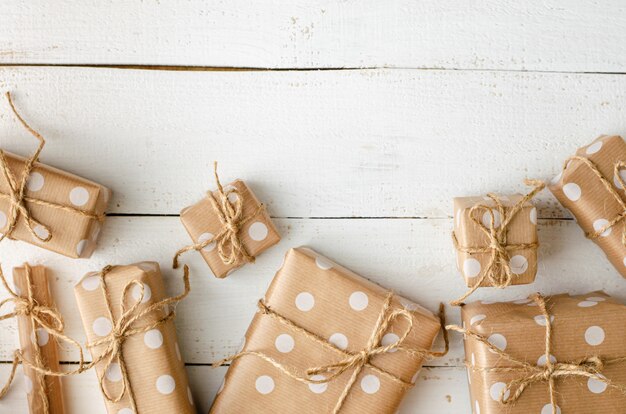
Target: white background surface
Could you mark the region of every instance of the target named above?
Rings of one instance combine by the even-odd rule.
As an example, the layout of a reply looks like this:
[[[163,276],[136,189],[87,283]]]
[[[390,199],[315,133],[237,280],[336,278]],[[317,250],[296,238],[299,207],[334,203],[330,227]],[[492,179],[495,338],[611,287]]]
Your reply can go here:
[[[458,1],[315,1],[259,2],[246,1],[42,2],[7,1],[0,4],[0,88],[14,91],[15,102],[27,119],[49,139],[41,160],[111,187],[115,193],[98,252],[89,260],[70,260],[19,242],[5,241],[0,245],[0,260],[6,273],[24,261],[48,266],[53,274],[52,288],[72,336],[84,339],[71,288],[83,274],[109,263],[120,264],[144,260],[159,260],[172,293],[178,289],[178,273],[168,269],[174,250],[190,241],[177,216],[180,209],[196,201],[212,185],[211,162],[218,159],[223,181],[244,178],[267,206],[284,237],[280,244],[225,280],[215,280],[198,254],[185,257],[192,267],[192,294],[179,308],[177,326],[198,412],[207,412],[226,369],[211,369],[210,363],[235,351],[261,297],[288,248],[305,244],[434,311],[440,301],[450,301],[466,289],[456,269],[450,238],[452,196],[523,191],[522,179],[554,176],[567,156],[600,134],[625,134],[626,80],[626,6],[621,2],[564,1],[488,2],[479,5]],[[547,192],[538,198],[541,261],[536,283],[505,290],[481,289],[474,298],[505,300],[521,298],[534,291],[582,293],[601,289],[626,301],[626,283]],[[450,355],[428,362],[400,413],[471,413],[459,336],[453,336]],[[64,381],[69,413],[105,413],[94,373]],[[26,156],[35,148],[34,142],[15,122],[4,102],[0,103],[0,147]],[[0,380],[8,374],[8,361],[17,343],[16,324],[12,321],[0,325]],[[0,412],[27,413],[21,370],[15,386],[0,406]],[[64,351],[63,360],[76,361],[76,355]],[[458,321],[458,310],[449,310],[452,321]]]

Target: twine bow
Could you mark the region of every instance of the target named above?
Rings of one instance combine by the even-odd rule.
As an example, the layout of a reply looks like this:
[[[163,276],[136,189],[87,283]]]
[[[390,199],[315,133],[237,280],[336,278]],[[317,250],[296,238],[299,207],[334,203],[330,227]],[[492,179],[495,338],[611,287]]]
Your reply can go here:
[[[178,258],[183,254],[189,251],[194,250],[199,251],[209,245],[215,243],[217,247],[218,254],[222,262],[226,265],[232,265],[241,261],[246,262],[255,262],[255,257],[250,254],[246,248],[240,235],[241,228],[249,221],[256,216],[265,208],[263,204],[259,205],[254,213],[244,218],[244,209],[245,199],[242,193],[235,187],[225,190],[221,184],[217,171],[217,162],[214,162],[214,175],[217,186],[217,195],[210,191],[207,192],[207,197],[222,226],[220,232],[211,238],[182,248],[176,252],[173,261],[173,268],[178,268]]]
[[[183,280],[184,284],[184,292],[177,296],[167,298],[141,308],[144,295],[144,286],[139,280],[132,280],[125,285],[120,300],[120,317],[116,322],[114,317],[109,293],[106,283],[106,276],[114,267],[109,265],[102,269],[99,274],[100,286],[110,318],[114,323],[110,333],[106,337],[87,344],[88,349],[104,345],[104,348],[89,366],[91,367],[103,361],[105,362],[98,376],[100,388],[106,400],[113,403],[121,401],[127,392],[133,413],[138,413],[134,391],[129,378],[123,351],[125,341],[131,336],[144,333],[161,325],[174,318],[176,310],[170,309],[169,305],[178,303],[188,295],[190,288],[188,266],[184,266]],[[104,378],[107,371],[118,361],[122,378],[122,388],[117,395],[112,395],[105,385]],[[144,326],[134,326],[150,314],[163,309],[166,315]],[[129,308],[126,304],[130,288],[138,287],[139,295]]]
[[[444,351],[438,352],[417,348],[406,347],[402,345],[414,327],[414,322],[411,313],[404,309],[393,309],[391,305],[394,294],[388,293],[375,325],[373,332],[364,348],[357,352],[352,352],[338,348],[327,340],[309,331],[271,309],[261,300],[257,303],[261,313],[269,316],[290,329],[303,335],[312,341],[326,348],[331,349],[342,354],[342,359],[322,366],[310,368],[303,374],[262,352],[254,351],[242,351],[215,363],[215,367],[221,366],[227,363],[248,355],[257,357],[271,364],[284,374],[299,382],[307,384],[325,384],[331,382],[343,373],[351,369],[352,373],[332,411],[335,414],[340,411],[352,387],[363,369],[367,368],[405,388],[410,388],[414,384],[405,381],[401,378],[390,372],[371,364],[370,360],[375,356],[394,350],[402,351],[414,358],[419,359],[431,358],[444,356],[448,351],[449,346],[447,332],[442,328],[445,345]],[[398,340],[386,345],[381,344],[382,337],[388,330],[390,325],[400,317],[408,323]],[[441,303],[439,314],[441,326],[445,327],[445,314]]]
[[[10,237],[18,224],[20,216],[24,218],[25,225],[32,237],[42,242],[48,242],[53,236],[48,226],[33,218],[29,208],[29,203],[75,213],[87,218],[103,221],[104,215],[93,214],[76,208],[26,196],[26,190],[29,176],[42,151],[46,141],[39,133],[29,126],[17,111],[13,103],[10,93],[6,92],[6,97],[12,111],[22,126],[36,138],[39,142],[37,149],[25,162],[21,177],[19,181],[8,165],[4,151],[0,149],[0,170],[8,187],[8,192],[0,192],[0,197],[9,201],[10,205],[7,230],[0,237],[0,241]]]
[[[0,301],[0,309],[10,303],[14,303],[14,310],[0,316],[0,321],[20,316],[25,316],[30,318],[34,336],[34,361],[27,360],[19,349],[15,351],[10,375],[5,385],[0,391],[0,400],[6,395],[15,376],[17,367],[20,362],[36,371],[38,375],[36,379],[39,386],[39,395],[42,401],[42,406],[45,413],[49,413],[49,402],[46,388],[45,376],[62,376],[73,375],[84,371],[85,367],[82,348],[78,342],[64,334],[64,321],[58,310],[52,307],[40,305],[33,297],[33,288],[31,268],[28,264],[24,265],[26,279],[27,291],[25,296],[19,296],[9,285],[1,269],[0,270],[0,281],[11,297]],[[38,326],[44,329],[52,336],[69,343],[79,351],[79,367],[72,371],[59,372],[50,370],[46,367],[42,357],[39,342]]]
[[[592,161],[585,157],[579,156],[572,156],[565,161],[562,170],[564,172],[571,160],[580,161],[590,169],[600,180],[604,186],[619,205],[622,211],[606,224],[597,230],[585,233],[586,237],[590,239],[596,239],[601,236],[604,232],[608,230],[620,222],[623,222],[626,217],[626,204],[613,184],[601,173],[596,165]],[[626,190],[626,185],[625,181],[620,174],[622,170],[626,169],[626,161],[619,161],[614,164],[614,178],[622,189]],[[625,221],[621,239],[624,246],[626,246],[626,223]]]
[[[537,180],[525,180],[525,184],[534,188],[511,207],[505,207],[498,196],[492,193],[486,195],[495,203],[495,210],[500,216],[500,224],[492,206],[481,204],[474,205],[469,212],[470,219],[474,222],[490,242],[487,246],[473,247],[461,246],[454,232],[452,234],[453,243],[457,251],[470,254],[490,253],[490,259],[485,269],[467,292],[451,304],[457,306],[473,293],[487,280],[490,286],[504,288],[510,285],[515,275],[511,268],[509,252],[517,250],[537,249],[539,242],[513,244],[507,243],[508,228],[514,217],[521,211],[525,204],[545,187],[545,183]],[[489,220],[488,224],[484,223],[480,214],[488,214]]]
[[[590,356],[573,362],[555,362],[551,353],[552,343],[552,324],[545,300],[540,294],[536,294],[531,297],[538,306],[545,319],[546,332],[545,337],[545,366],[532,364],[512,356],[490,343],[486,337],[474,332],[455,325],[448,325],[446,329],[462,333],[485,345],[488,349],[502,358],[516,365],[515,367],[497,367],[485,368],[471,367],[473,371],[519,373],[519,377],[508,382],[500,392],[499,403],[506,405],[513,404],[518,401],[528,387],[538,383],[547,383],[552,407],[552,414],[557,414],[558,410],[555,381],[560,378],[566,378],[579,377],[591,379],[601,382],[626,394],[626,386],[614,382],[602,375],[604,368],[609,365],[626,362],[626,357],[614,358],[609,359],[598,356]]]

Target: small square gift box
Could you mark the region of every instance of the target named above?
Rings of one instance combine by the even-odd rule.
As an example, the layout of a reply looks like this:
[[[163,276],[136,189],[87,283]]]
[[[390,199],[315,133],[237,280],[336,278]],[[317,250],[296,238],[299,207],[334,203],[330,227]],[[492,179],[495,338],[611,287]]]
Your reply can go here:
[[[55,307],[49,288],[47,270],[42,266],[25,265],[13,269],[14,290],[10,287],[0,269],[0,281],[8,294],[8,298],[0,302],[0,320],[17,318],[20,349],[15,352],[11,374],[7,382],[0,390],[0,399],[7,393],[14,377],[18,364],[22,363],[28,400],[30,414],[64,414],[64,403],[60,377],[81,373],[85,367],[81,345],[63,333],[64,325],[63,318]],[[63,341],[76,349],[79,355],[79,368],[72,371],[61,371],[58,355],[59,341]],[[1,313],[3,306],[13,304],[12,309],[6,313]]]
[[[131,413],[175,413],[190,414],[196,411],[189,387],[184,363],[179,349],[174,322],[174,306],[189,293],[188,269],[185,265],[184,281],[185,291],[176,297],[167,297],[158,262],[143,262],[124,266],[107,266],[102,271],[89,273],[75,286],[75,294],[88,342],[107,410],[108,414]]]
[[[21,240],[72,258],[89,258],[95,249],[101,227],[104,221],[106,208],[111,195],[110,191],[102,185],[38,162],[39,156],[45,144],[44,138],[27,124],[17,112],[7,92],[10,106],[17,118],[26,129],[39,140],[39,147],[31,157],[25,158],[0,150],[0,234],[0,241],[6,238]]]
[[[587,146],[578,149],[575,155],[565,161],[561,172],[551,181],[549,188],[562,205],[570,211],[589,239],[593,240],[605,253],[608,259],[622,276],[626,278],[626,195],[625,191],[626,171],[626,144],[621,136],[601,136]]]
[[[463,306],[461,311],[464,328],[452,325],[447,328],[464,333],[465,354],[473,413],[486,414],[523,414],[626,413],[626,319],[626,307],[601,291],[583,295],[573,296],[562,294],[545,298],[537,294],[526,300],[502,303],[472,303]]]
[[[216,277],[223,278],[248,262],[254,262],[256,256],[280,241],[280,236],[264,206],[243,181],[237,180],[224,187],[220,183],[217,173],[217,163],[214,164],[217,190],[208,192],[206,197],[195,204],[183,209],[180,214],[180,219],[195,244],[179,249],[174,258],[173,267],[178,268],[178,257],[185,252],[193,250],[199,251]]]
[[[429,351],[443,323],[429,311],[380,287],[307,248],[296,248],[288,251],[283,265],[274,278],[246,334],[242,351],[218,363],[233,362],[210,411],[215,414],[310,413],[395,413],[405,393],[414,383],[424,358],[445,355]]]
[[[504,288],[510,285],[528,284],[534,281],[537,269],[537,249],[539,244],[537,234],[537,210],[531,202],[532,198],[544,188],[544,184],[538,181],[527,180],[526,183],[534,187],[532,191],[525,195],[498,196],[492,193],[484,197],[454,197],[454,229],[452,235],[454,245],[457,252],[457,266],[461,271],[466,283],[470,290],[452,304],[458,305],[478,288],[490,286]]]

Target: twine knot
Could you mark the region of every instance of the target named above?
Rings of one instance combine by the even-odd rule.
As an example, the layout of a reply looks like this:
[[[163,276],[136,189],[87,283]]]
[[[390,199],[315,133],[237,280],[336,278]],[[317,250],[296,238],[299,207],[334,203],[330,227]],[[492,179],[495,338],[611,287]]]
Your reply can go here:
[[[552,407],[552,414],[557,414],[556,389],[555,380],[559,378],[580,377],[596,380],[616,389],[626,395],[626,385],[614,383],[601,374],[607,365],[622,363],[626,363],[626,357],[621,357],[610,359],[605,359],[597,355],[587,357],[578,361],[566,362],[553,361],[551,350],[552,346],[552,323],[544,297],[536,293],[532,298],[537,305],[545,319],[546,327],[544,354],[546,360],[545,365],[534,364],[515,358],[489,342],[487,338],[479,334],[455,325],[450,325],[445,328],[462,333],[483,344],[492,352],[515,365],[514,367],[500,367],[482,368],[468,365],[473,371],[491,372],[520,373],[519,377],[509,381],[501,391],[499,397],[499,402],[504,405],[513,404],[522,396],[526,388],[536,383],[547,383]]]
[[[512,282],[515,275],[511,268],[509,252],[516,250],[535,249],[539,246],[539,242],[518,244],[511,244],[507,242],[507,236],[510,224],[515,216],[521,211],[525,204],[545,187],[545,183],[537,180],[525,180],[525,184],[534,188],[524,196],[514,205],[506,208],[499,197],[492,193],[487,194],[488,198],[494,202],[494,207],[483,204],[474,205],[470,210],[469,217],[478,227],[488,240],[488,245],[480,247],[473,247],[461,246],[454,232],[452,234],[453,243],[457,251],[470,254],[490,253],[490,259],[481,276],[475,281],[473,286],[462,296],[450,304],[459,305],[487,280],[489,286],[500,288],[508,287]],[[489,220],[485,223],[485,215]]]
[[[106,283],[106,276],[115,266],[108,265],[99,272],[100,286],[110,318],[114,323],[110,333],[102,339],[87,344],[88,349],[100,346],[104,346],[98,357],[93,360],[89,367],[104,361],[104,365],[98,376],[99,385],[104,396],[109,402],[116,403],[122,400],[127,392],[133,412],[137,413],[136,401],[133,388],[129,378],[123,351],[124,344],[127,338],[137,334],[144,333],[161,325],[174,318],[176,312],[168,305],[176,304],[186,297],[190,290],[188,266],[184,266],[183,280],[184,284],[184,292],[177,296],[166,298],[154,303],[142,307],[142,301],[144,297],[144,284],[137,280],[131,280],[125,285],[121,295],[120,304],[120,318],[115,321],[108,289]],[[115,363],[119,364],[122,378],[122,386],[117,395],[112,395],[105,386],[104,378],[107,372]],[[166,311],[165,315],[146,325],[137,327],[135,325],[156,311]],[[126,303],[129,302],[129,292],[136,286],[139,290],[139,295],[133,298],[131,306],[127,307]]]
[[[304,375],[290,368],[281,362],[264,353],[256,351],[243,351],[217,362],[212,365],[218,367],[242,357],[248,355],[257,357],[271,364],[284,374],[299,382],[307,384],[321,384],[330,382],[349,369],[353,369],[352,373],[332,411],[335,414],[339,412],[362,369],[366,367],[396,383],[405,388],[411,388],[413,384],[405,381],[394,374],[370,364],[371,358],[376,355],[386,353],[393,349],[404,352],[413,358],[421,359],[445,356],[448,351],[449,345],[447,331],[443,329],[445,348],[443,352],[435,352],[424,349],[406,347],[402,345],[414,327],[414,322],[411,313],[404,309],[392,309],[393,293],[389,292],[376,322],[373,332],[364,348],[356,352],[351,352],[337,347],[326,340],[298,325],[271,309],[261,299],[258,303],[259,312],[269,316],[285,326],[303,335],[313,342],[342,354],[343,359],[326,365],[307,369]],[[392,343],[382,346],[380,342],[392,323],[400,317],[406,320],[406,327],[398,339]],[[445,328],[445,314],[443,304],[440,304],[439,315],[441,327]],[[313,379],[312,377],[319,374],[331,374],[319,379]]]
[[[225,265],[232,265],[241,262],[255,262],[255,257],[250,254],[244,244],[240,234],[241,227],[256,216],[265,208],[261,203],[254,213],[244,218],[244,208],[245,199],[243,195],[237,188],[233,187],[225,190],[220,182],[217,170],[217,162],[214,162],[214,176],[217,186],[216,194],[210,191],[206,193],[213,210],[219,219],[221,226],[219,233],[207,240],[184,247],[177,251],[173,259],[173,268],[178,268],[178,258],[183,254],[192,250],[200,251],[209,245],[215,243],[217,247],[218,256]]]

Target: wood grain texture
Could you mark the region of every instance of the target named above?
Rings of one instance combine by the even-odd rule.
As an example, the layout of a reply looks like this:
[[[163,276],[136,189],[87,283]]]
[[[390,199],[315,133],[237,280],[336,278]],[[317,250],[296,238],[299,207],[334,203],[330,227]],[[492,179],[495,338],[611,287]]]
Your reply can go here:
[[[416,2],[408,0],[377,1],[307,0],[261,3],[249,0],[129,2],[118,1],[48,2],[44,0],[22,2],[4,1],[0,7],[3,23],[0,33],[0,63],[187,65],[239,67],[284,68],[390,67],[598,72],[623,72],[626,65],[626,9],[620,0],[603,1],[601,5],[589,0],[575,2],[560,0],[518,2],[510,0],[470,3],[459,0],[443,2],[432,0]]]
[[[551,177],[559,170],[564,159],[602,133],[625,134],[626,77],[615,75],[534,74],[499,72],[386,70],[278,72],[185,72],[47,67],[49,68],[0,68],[0,86],[15,90],[15,101],[27,119],[49,139],[41,160],[104,184],[114,191],[110,212],[128,214],[175,214],[201,197],[212,186],[212,161],[219,160],[223,182],[244,178],[275,217],[450,217],[452,196],[526,190],[521,182],[527,177]],[[9,115],[7,105],[0,100],[0,146],[25,155],[34,149],[34,142]],[[562,217],[566,215],[547,191],[541,198],[540,217]]]

